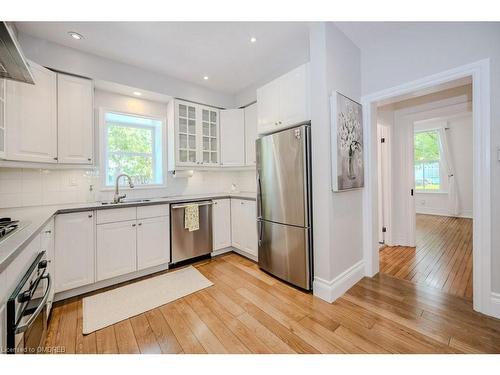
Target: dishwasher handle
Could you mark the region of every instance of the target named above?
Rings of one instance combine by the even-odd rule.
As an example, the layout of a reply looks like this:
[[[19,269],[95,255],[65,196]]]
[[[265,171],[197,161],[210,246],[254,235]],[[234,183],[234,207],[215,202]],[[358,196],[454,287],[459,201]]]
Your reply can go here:
[[[191,204],[195,204],[198,206],[204,206],[211,205],[215,204],[211,201],[205,201],[200,203],[194,202]],[[191,205],[189,204],[182,204],[180,205],[174,205],[170,207],[173,209],[178,209],[185,208]]]

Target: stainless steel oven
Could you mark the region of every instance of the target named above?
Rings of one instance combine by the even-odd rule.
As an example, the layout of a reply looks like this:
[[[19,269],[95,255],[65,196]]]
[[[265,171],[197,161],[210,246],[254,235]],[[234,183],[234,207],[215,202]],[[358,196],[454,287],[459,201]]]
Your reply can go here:
[[[12,354],[32,354],[41,353],[46,335],[48,318],[46,305],[52,288],[51,276],[48,272],[47,265],[47,258],[45,252],[40,252],[13,292],[7,303],[7,353]]]

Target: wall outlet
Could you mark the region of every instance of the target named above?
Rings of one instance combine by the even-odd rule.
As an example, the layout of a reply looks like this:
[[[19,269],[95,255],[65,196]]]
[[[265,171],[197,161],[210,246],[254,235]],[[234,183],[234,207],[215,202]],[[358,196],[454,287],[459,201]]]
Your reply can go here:
[[[77,179],[75,176],[71,176],[69,182],[70,186],[76,186],[78,185],[77,180]]]

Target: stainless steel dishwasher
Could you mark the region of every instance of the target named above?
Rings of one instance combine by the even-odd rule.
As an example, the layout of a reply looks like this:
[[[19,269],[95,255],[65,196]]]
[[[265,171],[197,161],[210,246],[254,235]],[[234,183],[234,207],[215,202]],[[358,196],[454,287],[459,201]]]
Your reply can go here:
[[[212,231],[212,208],[213,202],[208,200],[203,201],[185,202],[170,205],[171,215],[171,247],[172,251],[171,262],[173,264],[210,254],[213,250]],[[191,204],[197,204],[199,208],[199,229],[191,232],[185,228],[185,208]]]

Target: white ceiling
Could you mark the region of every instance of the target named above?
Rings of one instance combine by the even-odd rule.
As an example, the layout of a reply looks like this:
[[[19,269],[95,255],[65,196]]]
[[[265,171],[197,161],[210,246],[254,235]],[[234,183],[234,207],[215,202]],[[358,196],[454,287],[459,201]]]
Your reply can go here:
[[[281,73],[283,68],[298,65],[309,60],[309,40],[307,23],[298,22],[15,22],[18,31],[83,51],[204,86],[210,89],[229,94],[234,94],[255,83]],[[73,40],[68,34],[69,30],[83,34],[84,40]],[[257,43],[250,43],[250,37],[257,37]],[[205,81],[202,77],[206,75],[210,78]]]

